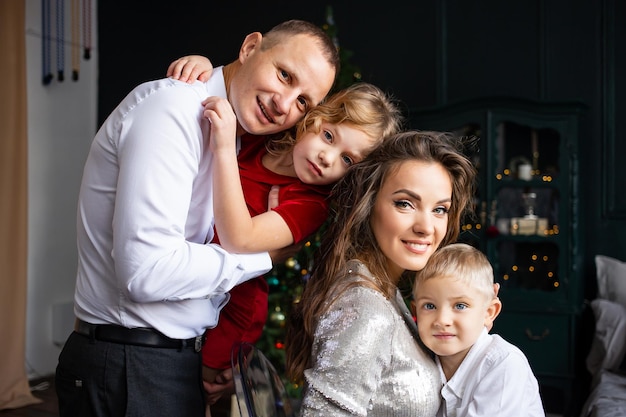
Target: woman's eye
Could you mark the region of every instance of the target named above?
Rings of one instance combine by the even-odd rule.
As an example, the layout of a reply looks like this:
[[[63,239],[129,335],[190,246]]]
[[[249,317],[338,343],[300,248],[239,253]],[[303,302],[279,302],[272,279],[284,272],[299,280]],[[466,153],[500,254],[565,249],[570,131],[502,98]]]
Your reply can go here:
[[[400,208],[411,208],[412,206],[410,202],[406,200],[394,200],[394,206]]]
[[[444,215],[448,213],[449,211],[449,209],[445,207],[438,207],[436,208],[435,208],[434,212],[439,215]]]

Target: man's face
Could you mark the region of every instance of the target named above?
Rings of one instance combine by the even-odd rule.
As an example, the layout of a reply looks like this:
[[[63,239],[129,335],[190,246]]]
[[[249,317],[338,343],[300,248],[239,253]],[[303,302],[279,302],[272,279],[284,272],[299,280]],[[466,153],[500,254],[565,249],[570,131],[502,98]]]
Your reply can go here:
[[[326,95],[332,86],[336,71],[325,58],[320,48],[312,37],[305,35],[299,35],[281,41],[271,49],[261,50],[259,43],[240,55],[241,66],[233,77],[230,87],[229,98],[241,127],[248,133],[262,135],[280,132],[294,126],[310,108],[318,104]]]

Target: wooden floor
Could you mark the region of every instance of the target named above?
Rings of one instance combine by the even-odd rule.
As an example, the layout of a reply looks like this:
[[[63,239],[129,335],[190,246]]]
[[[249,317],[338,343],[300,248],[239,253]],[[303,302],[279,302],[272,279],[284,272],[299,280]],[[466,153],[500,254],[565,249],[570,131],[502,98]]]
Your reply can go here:
[[[42,400],[41,403],[10,410],[0,410],[0,417],[59,417],[58,404],[54,384],[54,376],[50,376],[45,378],[37,380],[33,380],[29,382],[31,388],[36,388],[32,391],[34,396]]]

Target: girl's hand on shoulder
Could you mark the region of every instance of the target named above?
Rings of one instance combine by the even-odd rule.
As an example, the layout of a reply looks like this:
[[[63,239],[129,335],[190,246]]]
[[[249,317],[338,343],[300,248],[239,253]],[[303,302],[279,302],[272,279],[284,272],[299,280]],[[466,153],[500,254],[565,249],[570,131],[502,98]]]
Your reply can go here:
[[[200,55],[189,55],[180,58],[172,62],[167,69],[166,77],[171,77],[180,81],[186,82],[191,84],[197,80],[203,81],[203,82],[208,80],[212,74],[213,66],[209,59]]]
[[[236,155],[236,139],[237,119],[230,103],[227,99],[215,96],[210,96],[202,102],[205,109],[203,114],[209,121],[211,125],[210,147],[213,152],[220,150],[232,150]]]

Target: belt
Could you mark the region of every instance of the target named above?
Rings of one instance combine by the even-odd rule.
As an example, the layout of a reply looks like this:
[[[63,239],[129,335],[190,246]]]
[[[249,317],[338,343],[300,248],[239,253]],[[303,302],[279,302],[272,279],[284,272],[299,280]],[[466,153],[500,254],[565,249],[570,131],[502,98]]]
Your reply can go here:
[[[201,349],[205,340],[205,336],[198,336],[194,338],[186,339],[172,339],[152,328],[128,328],[116,325],[91,324],[81,320],[77,319],[75,323],[75,332],[95,340],[131,345],[160,348],[175,349],[193,348],[198,353]]]

